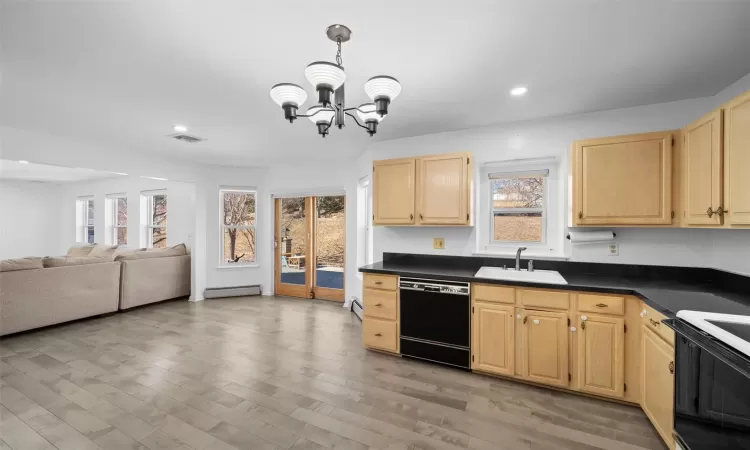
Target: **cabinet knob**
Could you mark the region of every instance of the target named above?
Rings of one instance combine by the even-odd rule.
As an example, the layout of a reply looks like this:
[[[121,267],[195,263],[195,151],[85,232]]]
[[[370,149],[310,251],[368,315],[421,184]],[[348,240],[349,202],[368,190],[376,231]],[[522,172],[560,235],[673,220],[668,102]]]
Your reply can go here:
[[[540,321],[538,320],[533,320],[533,324],[535,325],[539,325]]]
[[[724,209],[721,205],[715,212],[717,214],[721,217],[725,216],[723,215],[729,213],[729,211]]]
[[[578,213],[578,218],[581,219],[583,218],[583,213],[581,212]]]
[[[712,217],[715,212],[714,212],[710,206],[709,206],[706,212],[707,216],[710,218]]]
[[[410,220],[413,220],[414,218],[413,214],[410,214]]]
[[[577,328],[575,327],[570,327],[570,331],[572,332],[576,332],[577,330]]]
[[[668,366],[670,373],[670,374],[674,374],[675,364],[674,366],[674,361],[670,361],[670,362]]]
[[[586,321],[587,320],[587,316],[586,315],[582,315],[581,318],[582,321]]]

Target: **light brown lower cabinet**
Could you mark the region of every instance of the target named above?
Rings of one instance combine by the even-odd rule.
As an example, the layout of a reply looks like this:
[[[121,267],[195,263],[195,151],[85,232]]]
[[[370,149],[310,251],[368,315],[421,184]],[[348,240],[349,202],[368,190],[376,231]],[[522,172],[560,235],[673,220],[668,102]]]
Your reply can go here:
[[[365,347],[393,353],[400,353],[400,326],[398,277],[394,275],[379,275],[365,274],[364,277],[362,339]]]
[[[674,348],[668,343],[644,324],[642,328],[642,354],[641,407],[670,449],[674,448],[673,429],[674,364]]]
[[[521,371],[522,377],[534,382],[563,387],[569,387],[568,336],[568,312],[560,312],[529,310],[522,310],[521,317],[521,356],[522,366]]]
[[[472,369],[497,374],[510,376],[514,375],[515,326],[514,311],[513,305],[505,305],[474,301],[472,309]]]
[[[601,315],[587,314],[578,314],[577,354],[577,390],[610,397],[623,398],[625,390],[624,376],[625,372],[625,320],[621,318]]]

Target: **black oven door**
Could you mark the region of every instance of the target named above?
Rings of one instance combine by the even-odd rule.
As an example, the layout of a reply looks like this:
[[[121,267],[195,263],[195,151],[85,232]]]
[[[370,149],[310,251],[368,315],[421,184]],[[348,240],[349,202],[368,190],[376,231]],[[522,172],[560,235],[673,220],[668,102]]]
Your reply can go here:
[[[733,450],[750,449],[750,373],[748,369],[750,362],[746,357],[686,323],[675,319],[668,324],[677,331],[675,353],[675,391],[674,428],[676,441],[686,450]]]

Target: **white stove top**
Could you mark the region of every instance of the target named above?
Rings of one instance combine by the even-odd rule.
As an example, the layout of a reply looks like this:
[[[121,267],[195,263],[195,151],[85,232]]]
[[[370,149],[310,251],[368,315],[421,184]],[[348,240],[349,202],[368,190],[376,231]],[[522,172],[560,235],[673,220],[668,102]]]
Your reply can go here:
[[[685,310],[677,312],[677,317],[704,331],[719,340],[750,357],[750,316],[713,313]]]

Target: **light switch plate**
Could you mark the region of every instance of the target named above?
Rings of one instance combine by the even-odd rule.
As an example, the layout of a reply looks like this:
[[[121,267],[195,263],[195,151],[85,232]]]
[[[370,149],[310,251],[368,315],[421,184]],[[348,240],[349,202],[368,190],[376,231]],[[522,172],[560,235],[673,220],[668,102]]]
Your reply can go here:
[[[609,247],[609,255],[612,256],[618,256],[619,254],[619,245],[617,244],[609,244],[608,249]]]
[[[433,238],[433,248],[436,249],[444,249],[445,247],[445,245],[444,238]]]

